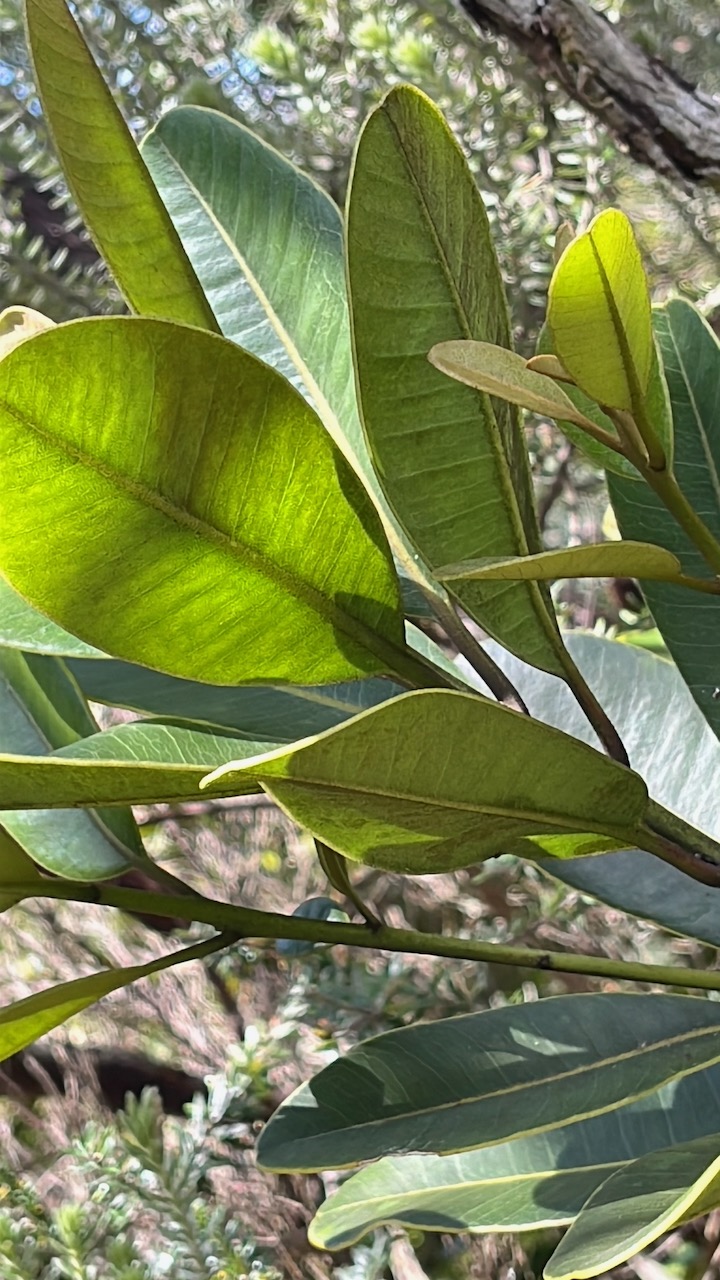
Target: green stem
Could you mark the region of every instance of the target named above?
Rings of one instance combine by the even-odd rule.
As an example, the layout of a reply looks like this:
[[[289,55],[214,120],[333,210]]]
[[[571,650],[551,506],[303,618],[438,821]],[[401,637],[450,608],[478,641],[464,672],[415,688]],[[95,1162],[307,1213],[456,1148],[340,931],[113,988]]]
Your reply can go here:
[[[628,768],[630,764],[626,749],[618,732],[605,711],[595,696],[561,641],[563,652],[560,656],[565,670],[565,679],[572,693],[610,758]]]
[[[45,897],[62,900],[84,901],[107,906],[202,922],[245,939],[300,939],[306,941],[506,965],[546,972],[569,973],[626,981],[643,982],[694,989],[720,991],[720,973],[689,970],[670,966],[625,962],[599,957],[563,954],[557,952],[447,937],[384,926],[374,932],[362,925],[335,923],[260,911],[205,899],[176,898],[160,894],[120,889],[103,884],[91,885],[66,882],[46,882],[39,891],[37,883],[12,885],[17,897]]]
[[[646,465],[642,470],[643,477],[683,529],[691,541],[704,558],[714,574],[720,575],[720,545],[701,518],[696,513],[681,489],[673,473],[666,470],[656,472]]]
[[[437,618],[447,635],[478,676],[482,679],[498,702],[528,716],[528,710],[519,692],[506,675],[464,625],[450,602],[436,594],[426,593],[426,597]]]

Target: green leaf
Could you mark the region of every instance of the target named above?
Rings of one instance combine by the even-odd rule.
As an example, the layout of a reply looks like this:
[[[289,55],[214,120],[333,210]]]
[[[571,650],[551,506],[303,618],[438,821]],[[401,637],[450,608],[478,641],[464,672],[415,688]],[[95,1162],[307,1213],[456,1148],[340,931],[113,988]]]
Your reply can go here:
[[[358,1045],[298,1089],[279,1108],[261,1134],[257,1150],[259,1165],[275,1171],[307,1171],[345,1168],[387,1154],[464,1151],[538,1133],[604,1113],[720,1060],[719,1013],[712,1002],[683,996],[583,995],[560,997],[393,1030]]]
[[[45,756],[56,749],[74,745],[78,739],[97,731],[97,726],[79,692],[61,663],[53,658],[0,648],[0,751],[35,757]],[[105,811],[98,810],[58,812],[49,808],[21,811],[14,805],[11,811],[0,812],[0,822],[37,864],[57,875],[72,879],[95,880],[119,874],[130,862],[147,862],[138,829],[130,812],[121,810]]]
[[[321,1206],[309,1229],[309,1238],[315,1246],[332,1250],[347,1247],[376,1227],[393,1222],[408,1229],[481,1232],[516,1231],[566,1225],[577,1216],[591,1193],[616,1171],[641,1156],[666,1146],[670,1133],[679,1132],[689,1139],[708,1134],[715,1125],[720,1086],[720,1068],[711,1067],[619,1108],[578,1123],[463,1154],[441,1156],[426,1154],[383,1158],[352,1176]]]
[[[651,1153],[614,1172],[591,1196],[544,1268],[545,1280],[582,1280],[607,1272],[639,1253],[664,1233],[683,1222],[706,1213],[720,1203],[720,1132]]]
[[[675,299],[656,315],[656,329],[672,404],[675,440],[674,471],[681,489],[716,538],[720,538],[720,442],[717,435],[720,418],[720,344],[711,329],[691,304]],[[720,598],[697,596],[670,584],[647,584],[646,599],[674,661],[709,724],[720,736],[720,700],[715,693],[720,684],[717,637],[720,632]],[[610,496],[623,537],[653,540],[680,557],[687,574],[707,575],[705,561],[648,486],[631,485],[615,476],[608,476]]]
[[[623,840],[634,840],[648,800],[645,787],[637,776],[582,744],[495,703],[459,692],[427,691],[404,694],[320,736],[244,765],[227,765],[203,784],[211,790],[251,775],[300,823],[325,843],[350,858],[391,871],[418,874],[436,873],[472,864],[496,853],[510,841],[534,834],[596,831]]]
[[[716,797],[720,789],[720,744],[706,723],[674,665],[648,652],[594,636],[574,634],[567,636],[571,654],[622,735],[634,769],[643,778],[655,800],[718,839],[720,827]],[[545,861],[540,864],[549,874],[613,906],[657,923],[720,948],[720,922],[717,909],[717,891],[693,880],[649,854],[635,849],[572,861]],[[489,652],[520,691],[532,715],[589,743],[594,735],[567,690],[550,677],[523,664],[491,643]]]
[[[106,995],[144,977],[181,963],[202,958],[227,945],[227,936],[216,935],[209,940],[159,958],[148,963],[117,970],[113,969],[66,982],[15,1003],[0,1010],[0,1061],[4,1061],[46,1033]]]
[[[586,416],[579,412],[563,389],[552,378],[529,369],[524,358],[510,350],[484,342],[462,341],[448,341],[434,345],[429,354],[429,360],[437,369],[458,381],[490,395],[497,396],[525,409],[557,419],[565,419],[581,427],[588,425]]]
[[[19,895],[12,886],[36,882],[41,884],[41,878],[35,865],[22,848],[4,828],[0,827],[0,913],[13,906],[25,894]]]
[[[599,544],[588,544],[544,552],[520,558],[503,559],[498,557],[479,559],[440,568],[436,572],[438,579],[444,582],[459,580],[554,580],[560,578],[603,577],[626,576],[644,579],[674,579],[682,572],[678,558],[662,548],[648,543],[616,541]]]
[[[510,330],[506,301],[483,204],[471,173],[441,114],[425,96],[408,86],[392,89],[364,125],[355,159],[348,205],[348,275],[359,399],[370,451],[387,500],[422,557],[432,567],[484,555],[523,555],[540,549],[525,443],[515,408],[448,380],[429,364],[426,353],[439,342],[472,339],[510,347]],[[511,650],[556,674],[565,674],[565,658],[547,593],[536,584],[469,584],[457,591],[464,609]]]
[[[656,338],[653,342],[649,383],[644,409],[648,421],[661,443],[668,463],[672,458],[674,448],[672,415],[667,385],[663,371]],[[639,483],[640,475],[634,466],[619,454],[566,418],[557,423],[570,440],[599,467]],[[563,389],[578,413],[589,419],[602,431],[618,439],[616,426],[597,404],[578,387],[567,383]],[[540,353],[553,351],[552,335],[546,323],[540,331],[537,348]],[[662,313],[655,309],[652,314],[655,330]]]
[[[86,696],[93,701],[175,719],[203,722],[231,729],[237,737],[283,743],[318,733],[343,722],[356,714],[403,692],[402,687],[387,680],[370,679],[339,685],[279,688],[270,686],[211,686],[182,680],[132,664],[108,659],[104,661],[68,659],[66,664]]]
[[[210,769],[244,756],[252,757],[273,747],[275,743],[247,741],[223,735],[221,730],[142,721],[118,726],[74,743],[47,757],[0,754],[0,808],[26,809],[70,806],[169,803],[201,799],[200,784]],[[219,791],[225,797],[260,790],[253,778],[234,779]]]
[[[208,329],[216,329],[215,318],[132,137],[64,0],[26,0],[27,31],[37,86],[66,179],[95,240],[131,308],[142,315],[164,318]]]
[[[367,495],[335,449],[310,407],[279,375],[231,343],[213,335],[158,321],[121,318],[73,322],[36,337],[0,361],[0,515],[0,565],[10,583],[43,613],[93,645],[175,675],[220,684],[278,682],[327,683],[385,671],[398,657],[404,638],[397,581],[380,523]]]
[[[338,447],[371,488],[377,487],[362,434],[355,395],[344,268],[342,220],[336,204],[309,178],[260,138],[222,113],[186,105],[167,112],[143,141],[141,151],[226,337],[265,360],[305,389]]]
[[[0,576],[0,645],[41,654],[95,658],[104,658],[103,653],[68,633],[37,611]]]
[[[650,301],[644,270],[632,227],[626,216],[617,210],[605,210],[594,218],[586,233],[573,239],[560,258],[551,281],[548,300],[548,321],[553,337],[553,350],[579,387],[600,404],[634,413],[644,401],[649,385],[653,344]]]

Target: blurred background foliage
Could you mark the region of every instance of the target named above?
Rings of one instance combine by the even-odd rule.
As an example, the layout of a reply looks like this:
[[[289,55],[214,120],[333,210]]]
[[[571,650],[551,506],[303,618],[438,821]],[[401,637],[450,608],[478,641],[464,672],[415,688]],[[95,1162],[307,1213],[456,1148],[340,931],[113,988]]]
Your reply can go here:
[[[385,1231],[336,1260],[306,1250],[305,1227],[324,1191],[320,1180],[264,1179],[252,1166],[253,1133],[290,1089],[349,1044],[394,1025],[599,985],[548,975],[530,983],[521,971],[414,957],[358,956],[337,947],[293,961],[239,947],[207,966],[191,965],[111,997],[44,1041],[46,1046],[0,1075],[0,1213],[0,1276],[25,1280],[156,1280],[302,1277],[527,1280],[539,1273],[553,1241],[412,1239],[410,1251]],[[169,107],[185,101],[216,108],[250,126],[344,201],[353,144],[366,112],[394,82],[409,81],[424,89],[442,107],[470,159],[494,223],[519,347],[529,351],[542,316],[556,228],[566,219],[584,226],[599,208],[618,203],[636,223],[656,300],[678,291],[711,312],[720,302],[720,196],[711,190],[682,190],[629,160],[597,122],[502,41],[480,35],[447,0],[146,0],[81,0],[74,6],[98,61],[137,137]],[[0,307],[22,301],[60,320],[121,310],[123,306],[68,197],[33,87],[19,0],[0,0]],[[584,899],[529,867],[503,858],[474,872],[413,882],[365,871],[360,892],[390,924],[632,959],[715,963],[701,948]],[[284,912],[327,887],[308,844],[266,803],[252,802],[179,816],[160,809],[139,813],[152,855],[210,894]],[[129,964],[165,951],[168,941],[141,922],[99,909],[32,903],[6,913],[0,949],[0,978],[5,1002],[97,966]],[[706,94],[720,95],[720,18],[716,0],[597,0],[595,7]],[[567,446],[550,423],[535,422],[527,429],[547,545],[600,539],[605,506],[602,478]],[[556,584],[556,604],[568,624],[643,635],[650,624],[631,582]],[[624,1268],[621,1280],[716,1279],[720,1221],[714,1215]],[[189,1121],[165,1120],[154,1094],[110,1120],[128,1085],[155,1084],[168,1112],[175,1112],[207,1076],[210,1095],[195,1102]]]

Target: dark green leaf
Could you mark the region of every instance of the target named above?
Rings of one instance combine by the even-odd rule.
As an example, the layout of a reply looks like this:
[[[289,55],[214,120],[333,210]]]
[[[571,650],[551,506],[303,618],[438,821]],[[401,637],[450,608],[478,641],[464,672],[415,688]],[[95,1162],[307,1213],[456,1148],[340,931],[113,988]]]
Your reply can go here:
[[[656,315],[656,333],[661,350],[673,411],[675,442],[674,470],[682,491],[716,538],[720,538],[720,346],[713,332],[691,305],[676,299]],[[720,697],[715,696],[720,684],[720,598],[692,594],[673,585],[647,583],[646,599],[668,648],[692,694],[713,729],[720,735]],[[616,476],[608,476],[610,495],[623,537],[653,540],[679,556],[688,575],[708,576],[706,563],[648,486],[630,483]]]
[[[265,1127],[257,1146],[261,1166],[280,1172],[343,1168],[387,1154],[463,1151],[549,1130],[611,1110],[720,1060],[720,1012],[713,1002],[682,996],[586,995],[561,997],[394,1030],[354,1047],[290,1096]]]
[[[720,1103],[720,1068],[715,1066],[670,1084],[660,1090],[600,1116],[539,1134],[453,1156],[415,1155],[383,1158],[348,1179],[336,1194],[323,1203],[308,1232],[314,1245],[330,1249],[346,1248],[370,1230],[389,1222],[411,1229],[450,1231],[516,1231],[563,1225],[575,1219],[589,1195],[615,1171],[642,1156],[665,1146],[675,1133],[691,1139],[712,1133]]]

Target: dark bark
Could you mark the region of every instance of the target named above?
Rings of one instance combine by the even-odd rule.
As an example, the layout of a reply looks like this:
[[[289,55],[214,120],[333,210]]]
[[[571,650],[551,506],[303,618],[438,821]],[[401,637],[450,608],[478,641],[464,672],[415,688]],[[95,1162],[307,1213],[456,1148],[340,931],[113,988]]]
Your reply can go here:
[[[720,190],[720,102],[685,81],[674,70],[623,35],[622,27],[611,23],[584,0],[455,0],[456,5],[480,31],[489,31],[506,37],[513,45],[532,60],[546,80],[554,80],[609,129],[635,159],[687,188],[700,182]]]

